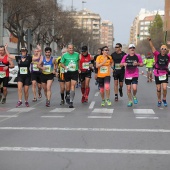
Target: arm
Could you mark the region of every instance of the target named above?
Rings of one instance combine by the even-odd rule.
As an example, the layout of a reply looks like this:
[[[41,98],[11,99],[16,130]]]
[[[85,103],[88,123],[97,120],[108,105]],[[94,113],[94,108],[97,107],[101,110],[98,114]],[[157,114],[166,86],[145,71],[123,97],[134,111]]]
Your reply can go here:
[[[57,67],[57,63],[55,58],[53,58],[53,62],[54,66],[53,74],[56,74]]]
[[[102,66],[102,65],[106,63],[107,59],[106,57],[102,63],[97,62],[99,61],[97,59],[96,62],[96,68],[98,68]]]
[[[10,54],[7,48],[8,46],[6,43],[5,47],[5,51],[7,55],[10,59],[14,59],[15,61],[15,56],[14,55],[10,55]]]
[[[14,68],[14,64],[12,60],[11,59],[7,59],[9,60],[9,68]]]
[[[149,44],[153,53],[156,51],[156,50],[151,40],[151,38],[148,38]]]
[[[39,69],[44,70],[44,67],[42,65],[43,61],[43,57],[42,55],[37,66]]]

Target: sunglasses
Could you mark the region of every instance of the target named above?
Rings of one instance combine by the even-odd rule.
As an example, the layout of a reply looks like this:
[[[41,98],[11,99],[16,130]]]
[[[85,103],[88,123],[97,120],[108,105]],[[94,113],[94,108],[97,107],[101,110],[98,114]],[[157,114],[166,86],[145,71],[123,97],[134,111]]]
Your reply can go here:
[[[108,50],[103,50],[106,51],[110,51]]]
[[[161,50],[165,50],[166,52],[166,48],[162,48]]]
[[[135,47],[131,47],[128,49],[135,49]]]
[[[121,47],[115,46],[115,48],[119,48]]]

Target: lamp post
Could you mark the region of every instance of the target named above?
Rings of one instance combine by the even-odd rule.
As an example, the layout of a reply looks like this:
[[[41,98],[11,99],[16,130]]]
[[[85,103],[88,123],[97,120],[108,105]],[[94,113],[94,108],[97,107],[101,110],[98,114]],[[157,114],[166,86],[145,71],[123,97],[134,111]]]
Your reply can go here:
[[[3,43],[3,0],[0,0],[0,45],[4,44]]]
[[[86,3],[86,1],[82,1],[82,11],[84,8],[84,3]]]

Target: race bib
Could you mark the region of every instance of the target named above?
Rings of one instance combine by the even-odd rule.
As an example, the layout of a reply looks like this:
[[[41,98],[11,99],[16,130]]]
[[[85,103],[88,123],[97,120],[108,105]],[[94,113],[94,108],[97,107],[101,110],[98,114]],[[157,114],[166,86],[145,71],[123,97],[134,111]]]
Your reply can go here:
[[[64,73],[65,71],[66,70],[62,67],[60,67],[60,73]]]
[[[33,64],[33,71],[39,71],[39,67],[38,69],[37,64]]]
[[[82,68],[85,69],[89,69],[90,64],[88,62],[84,62],[83,64],[82,62]]]
[[[159,76],[159,81],[167,80],[166,79],[166,75],[161,75],[163,76]]]
[[[132,77],[127,77],[129,78],[125,78],[128,80],[132,80]]]
[[[104,66],[100,67],[100,73],[108,73],[108,67],[107,66]]]
[[[27,74],[28,72],[27,67],[20,67],[20,74]]]
[[[51,65],[45,65],[44,68],[45,66],[45,70],[44,71],[48,73],[52,72],[51,71]]]
[[[0,71],[0,78],[4,78],[6,76],[6,72]]]
[[[68,66],[68,71],[76,71],[76,64],[74,63],[70,63]]]
[[[115,68],[116,70],[120,70],[121,69],[120,64],[116,63],[118,64],[115,64]]]

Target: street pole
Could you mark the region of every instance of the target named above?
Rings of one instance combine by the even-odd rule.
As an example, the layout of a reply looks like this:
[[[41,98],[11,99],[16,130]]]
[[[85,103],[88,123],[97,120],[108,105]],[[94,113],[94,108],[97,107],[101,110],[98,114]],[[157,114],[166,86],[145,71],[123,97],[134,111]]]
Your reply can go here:
[[[3,28],[4,30],[3,25],[3,17],[4,19],[3,14],[3,0],[0,0],[0,45],[3,45]]]

